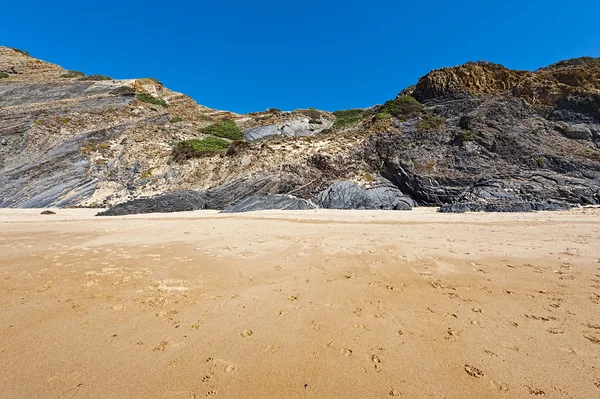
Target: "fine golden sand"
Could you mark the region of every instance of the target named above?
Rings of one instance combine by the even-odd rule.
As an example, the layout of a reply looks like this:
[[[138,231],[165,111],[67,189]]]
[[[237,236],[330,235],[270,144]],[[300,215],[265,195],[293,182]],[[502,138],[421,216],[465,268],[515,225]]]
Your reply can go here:
[[[0,210],[0,397],[5,398],[466,398],[600,398],[600,209],[587,208],[566,212],[519,214],[439,214],[430,208],[406,212],[336,211],[260,212],[228,216],[208,211],[109,218],[94,218],[95,210],[56,210],[57,215],[40,215],[40,210]]]

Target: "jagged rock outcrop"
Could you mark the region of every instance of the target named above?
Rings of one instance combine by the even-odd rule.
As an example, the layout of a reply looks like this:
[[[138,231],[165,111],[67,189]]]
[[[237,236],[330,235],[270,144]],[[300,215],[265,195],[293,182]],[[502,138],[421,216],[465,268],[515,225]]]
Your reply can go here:
[[[168,213],[204,209],[206,204],[204,196],[200,193],[193,191],[176,191],[148,198],[141,198],[125,203],[119,204],[97,214],[97,216],[118,216],[134,214],[155,213]]]
[[[317,209],[316,205],[309,201],[296,197],[288,195],[254,195],[245,198],[222,211],[222,213],[235,213],[264,210],[304,210]]]
[[[333,125],[333,121],[327,120],[312,120],[306,117],[299,117],[287,121],[278,126],[274,125],[259,126],[246,129],[243,133],[243,139],[250,142],[277,137],[307,137],[314,136],[329,128]]]
[[[369,209],[392,210],[410,210],[414,204],[411,198],[404,195],[401,191],[396,188],[388,186],[369,188],[364,188],[350,181],[344,181],[335,183],[317,195],[317,201],[321,207],[331,209]]]
[[[260,126],[247,129],[243,132],[243,136],[244,140],[250,142],[280,136],[282,135],[280,130],[274,125],[268,125],[266,126]]]
[[[397,100],[369,108],[332,113],[310,109],[287,112],[274,109],[244,115],[202,107],[185,95],[172,92],[154,79],[116,80],[69,71],[8,48],[0,47],[0,81],[0,207],[94,206],[101,207],[127,203],[114,211],[125,213],[179,209],[175,202],[182,201],[181,209],[225,209],[251,196],[292,195],[306,201],[319,201],[323,206],[346,209],[407,209],[414,206],[441,206],[450,211],[464,209],[493,211],[555,209],[577,205],[600,204],[600,60],[592,58],[570,59],[533,72],[513,71],[502,66],[480,62],[436,70],[421,78],[416,86],[403,90]],[[211,148],[202,156],[176,159],[173,149],[182,141],[201,149],[207,138],[229,149],[215,151]],[[226,120],[233,121],[246,140],[241,143],[235,135],[218,140],[204,128]],[[182,196],[170,193],[188,192]]]

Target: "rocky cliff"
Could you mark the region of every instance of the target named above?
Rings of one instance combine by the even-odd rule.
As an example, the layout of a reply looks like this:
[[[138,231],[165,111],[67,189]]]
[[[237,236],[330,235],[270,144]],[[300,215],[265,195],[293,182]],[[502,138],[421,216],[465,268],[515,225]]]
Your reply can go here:
[[[345,110],[332,113],[311,109],[286,112],[273,109],[244,115],[202,107],[183,94],[172,92],[154,78],[119,80],[97,75],[89,76],[35,59],[21,51],[0,47],[0,207],[86,206],[105,207],[135,201],[114,208],[114,214],[142,211],[197,209],[225,209],[248,197],[241,207],[231,209],[259,209],[261,204],[294,206],[307,203],[336,208],[408,209],[415,205],[436,205],[447,211],[556,209],[574,204],[600,204],[600,59],[586,58],[564,61],[533,72],[510,70],[500,65],[480,62],[436,70],[421,78],[416,86],[405,90],[395,99],[368,109]],[[309,202],[294,202],[293,196]]]

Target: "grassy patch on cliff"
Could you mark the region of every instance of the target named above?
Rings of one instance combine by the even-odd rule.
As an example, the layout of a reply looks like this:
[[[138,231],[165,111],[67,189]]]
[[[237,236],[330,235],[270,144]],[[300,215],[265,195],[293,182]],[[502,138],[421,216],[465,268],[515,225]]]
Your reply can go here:
[[[347,110],[341,110],[333,112],[336,119],[333,125],[335,127],[341,127],[357,123],[361,121],[366,115],[366,110],[360,109],[351,109]]]
[[[462,130],[464,131],[460,131],[456,134],[455,139],[460,142],[464,142],[473,141],[477,138],[477,134],[474,132],[470,130]]]
[[[424,106],[421,104],[414,98],[410,96],[403,96],[396,99],[387,101],[376,113],[386,113],[405,121],[409,118],[417,115],[424,110]]]
[[[70,78],[85,77],[85,74],[82,72],[74,70],[71,70],[66,73],[61,75],[62,78]]]
[[[136,99],[139,101],[156,105],[165,106],[166,108],[167,104],[163,99],[157,98],[145,93],[141,93],[136,96]]]
[[[230,144],[229,142],[221,138],[209,136],[202,139],[191,139],[177,142],[173,150],[173,156],[175,160],[179,161],[197,157],[208,156],[224,152],[229,148]]]
[[[427,131],[435,130],[441,127],[444,123],[444,119],[439,117],[428,115],[424,115],[420,121],[418,121],[416,125],[417,129]]]
[[[198,129],[202,133],[233,140],[243,140],[243,135],[240,129],[234,121],[230,120],[225,120],[209,126]]]
[[[1,72],[0,73],[0,79],[7,78],[9,78],[9,75],[7,73]]]
[[[80,78],[79,80],[83,80],[88,81],[86,80],[96,81],[113,80],[115,80],[110,77],[104,75],[94,74],[95,75],[85,76]]]

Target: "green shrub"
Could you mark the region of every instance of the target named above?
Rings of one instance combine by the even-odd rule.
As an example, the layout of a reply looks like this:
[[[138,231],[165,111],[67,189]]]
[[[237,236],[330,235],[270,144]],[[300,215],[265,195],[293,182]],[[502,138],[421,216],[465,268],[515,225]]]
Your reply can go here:
[[[410,96],[402,96],[396,99],[387,101],[378,111],[377,113],[386,113],[404,120],[417,115],[423,111],[424,107],[423,105],[419,103],[416,99]]]
[[[61,118],[60,120],[61,124],[67,124],[72,120],[69,118]]]
[[[444,121],[444,119],[439,117],[428,115],[424,115],[422,119],[416,124],[417,129],[421,130],[425,130],[428,131],[437,129],[443,125]]]
[[[365,117],[366,111],[362,109],[351,109],[347,110],[341,110],[333,112],[336,119],[333,125],[335,127],[340,127],[356,123],[360,121]]]
[[[461,142],[472,141],[473,141],[477,138],[477,134],[470,130],[465,130],[463,131],[459,131],[456,136]]]
[[[208,156],[224,152],[229,148],[230,144],[229,142],[220,138],[210,136],[203,139],[191,139],[177,142],[173,150],[173,156],[175,160],[183,160],[195,157]]]
[[[208,134],[219,137],[227,138],[233,140],[239,140],[243,139],[243,135],[241,131],[235,122],[231,120],[225,120],[206,127],[201,128],[198,130],[202,133]]]
[[[173,117],[170,121],[170,123],[176,123],[184,121],[184,119],[179,117]]]
[[[539,157],[537,160],[538,167],[542,168],[545,167],[545,163],[546,161],[544,157]]]
[[[79,80],[86,81],[88,80],[95,81],[114,80],[112,78],[107,76],[97,74],[93,74],[95,75],[85,76],[80,78]]]
[[[382,112],[384,113],[379,113],[375,114],[374,119],[377,121],[384,120],[388,120],[392,118],[392,117],[393,116],[388,113]]]
[[[9,75],[7,73],[1,72],[0,73],[0,79],[7,78],[9,78]]]
[[[81,77],[85,77],[85,74],[82,72],[74,70],[70,70],[65,74],[61,75],[62,78],[72,78]]]
[[[162,99],[157,98],[145,93],[141,93],[136,96],[136,99],[139,101],[156,105],[167,106],[167,103]]]

